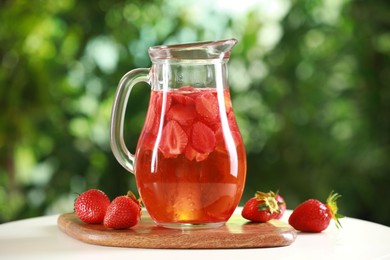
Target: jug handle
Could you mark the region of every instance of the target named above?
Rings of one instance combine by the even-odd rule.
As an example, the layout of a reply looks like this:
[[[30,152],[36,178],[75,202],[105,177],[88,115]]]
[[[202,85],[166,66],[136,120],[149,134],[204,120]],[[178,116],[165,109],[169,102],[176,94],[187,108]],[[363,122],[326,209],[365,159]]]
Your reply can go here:
[[[110,141],[111,149],[114,155],[117,160],[125,169],[134,174],[134,164],[135,156],[128,149],[124,141],[123,134],[123,130],[125,114],[128,100],[131,91],[134,85],[141,82],[145,82],[149,84],[149,68],[140,68],[129,71],[125,74],[120,81],[117,88],[114,101],[111,115],[110,134]]]

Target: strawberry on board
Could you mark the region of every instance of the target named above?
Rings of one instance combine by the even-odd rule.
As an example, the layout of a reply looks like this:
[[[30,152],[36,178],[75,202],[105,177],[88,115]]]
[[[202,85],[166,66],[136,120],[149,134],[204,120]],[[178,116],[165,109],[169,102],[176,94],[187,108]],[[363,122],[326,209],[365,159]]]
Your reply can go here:
[[[79,195],[75,201],[74,206],[74,210],[77,215],[82,221],[86,223],[95,224],[102,223],[108,207],[110,205],[110,201],[106,194],[102,191],[97,189],[91,189],[86,191]]]
[[[126,229],[131,227],[137,224],[141,216],[141,204],[140,200],[137,200],[133,193],[130,190],[127,195],[116,197],[109,206],[105,215],[103,224],[106,228],[121,229]]]
[[[284,199],[280,194],[276,194],[276,197],[275,198],[279,206],[280,210],[275,217],[275,219],[280,219],[284,214],[286,210],[286,203]]]
[[[279,205],[275,197],[276,197],[275,193],[271,191],[267,193],[257,191],[254,197],[248,200],[244,206],[241,214],[244,218],[254,222],[266,222],[276,217],[280,210]]]
[[[329,225],[331,219],[334,219],[337,228],[341,228],[341,224],[338,219],[344,217],[336,212],[338,211],[336,200],[342,195],[331,192],[325,204],[315,199],[310,199],[297,206],[297,207],[289,217],[289,224],[297,230],[304,232],[312,232],[316,233],[321,232],[326,229]]]

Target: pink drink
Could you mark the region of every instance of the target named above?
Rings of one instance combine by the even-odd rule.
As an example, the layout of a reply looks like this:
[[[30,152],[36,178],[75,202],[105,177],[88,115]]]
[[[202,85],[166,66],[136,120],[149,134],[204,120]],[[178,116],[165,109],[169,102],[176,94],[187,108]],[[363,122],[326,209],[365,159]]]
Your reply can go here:
[[[167,91],[152,91],[149,107],[144,127],[137,146],[135,175],[141,197],[151,217],[159,224],[170,223],[186,224],[223,223],[227,221],[239,203],[244,187],[246,172],[246,158],[244,145],[233,113],[229,91],[225,90],[217,93],[216,89],[196,89],[192,87],[181,87],[183,88]]]

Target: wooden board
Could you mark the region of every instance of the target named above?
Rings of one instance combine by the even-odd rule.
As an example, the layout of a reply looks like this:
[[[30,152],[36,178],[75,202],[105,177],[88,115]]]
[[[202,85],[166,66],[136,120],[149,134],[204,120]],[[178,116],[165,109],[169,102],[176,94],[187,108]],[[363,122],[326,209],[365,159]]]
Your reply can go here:
[[[58,221],[59,228],[68,235],[78,240],[92,244],[106,246],[137,248],[201,248],[205,249],[222,248],[254,248],[288,246],[296,239],[296,231],[286,223],[278,220],[272,220],[266,223],[254,223],[248,222],[239,215],[233,215],[229,221],[224,226],[213,229],[182,230],[165,228],[156,226],[150,217],[147,213],[142,215],[142,220],[137,225],[130,229],[120,230],[107,229],[102,224],[87,224],[82,222],[75,213],[67,213],[59,216]]]

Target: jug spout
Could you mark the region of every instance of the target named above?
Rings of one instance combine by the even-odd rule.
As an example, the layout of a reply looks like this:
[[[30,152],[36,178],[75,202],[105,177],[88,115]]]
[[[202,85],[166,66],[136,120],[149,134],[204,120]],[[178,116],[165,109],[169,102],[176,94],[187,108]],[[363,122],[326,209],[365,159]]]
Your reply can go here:
[[[232,49],[237,42],[238,39],[232,38],[231,39],[216,41],[210,41],[189,43],[172,45],[165,45],[150,47],[149,50],[149,55],[153,62],[159,60],[176,60],[195,60],[204,59],[208,60],[213,59],[228,59],[230,55]]]

